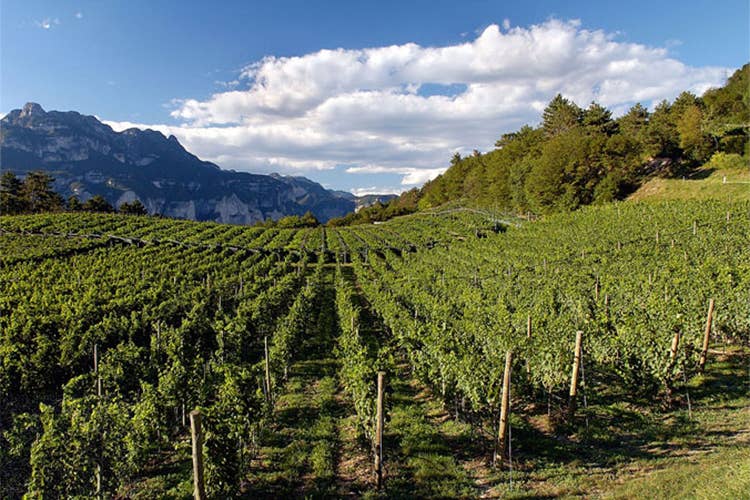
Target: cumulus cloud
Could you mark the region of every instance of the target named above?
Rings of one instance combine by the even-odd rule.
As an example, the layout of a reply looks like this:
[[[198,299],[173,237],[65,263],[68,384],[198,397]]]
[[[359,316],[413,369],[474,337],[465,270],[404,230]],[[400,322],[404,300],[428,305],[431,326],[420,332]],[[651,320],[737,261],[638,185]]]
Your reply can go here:
[[[594,100],[621,112],[637,101],[649,106],[663,99],[671,99],[684,89],[698,93],[723,83],[731,69],[716,67],[691,67],[670,56],[668,49],[620,41],[615,34],[583,28],[579,21],[550,20],[530,27],[511,27],[509,20],[486,27],[475,39],[444,47],[423,47],[413,43],[361,49],[327,49],[295,57],[266,57],[241,70],[237,85],[203,100],[189,99],[174,100],[172,115],[181,126],[149,126],[177,136],[190,151],[227,167],[258,172],[271,168],[286,173],[344,167],[347,174],[399,174],[404,188],[419,184],[441,173],[454,151],[489,150],[500,135],[528,123],[537,123],[547,102],[558,92],[584,106]],[[453,95],[435,95],[424,90],[429,84],[461,89]]]
[[[84,17],[82,12],[78,11],[79,12],[76,12],[74,16],[75,16],[76,19],[82,19]]]

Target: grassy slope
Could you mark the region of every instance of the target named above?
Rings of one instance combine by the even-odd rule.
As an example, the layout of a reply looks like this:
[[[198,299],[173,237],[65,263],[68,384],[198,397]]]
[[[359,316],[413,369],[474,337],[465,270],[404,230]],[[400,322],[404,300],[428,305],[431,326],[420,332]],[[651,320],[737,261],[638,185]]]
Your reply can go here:
[[[650,180],[627,199],[635,201],[673,200],[712,199],[727,201],[750,200],[750,169],[733,169],[715,170],[705,167],[698,170],[690,177],[686,179],[675,179],[655,178]],[[726,185],[723,181],[726,176]]]
[[[689,413],[684,400],[674,409],[663,412],[644,401],[627,401],[616,398],[590,403],[588,432],[579,418],[578,429],[568,436],[552,432],[545,424],[546,416],[542,414],[512,419],[517,460],[512,474],[505,468],[490,473],[487,482],[493,486],[485,498],[546,498],[683,499],[750,499],[750,390],[748,383],[750,352],[745,348],[735,348],[726,355],[713,351],[705,376],[697,376],[687,382],[693,410]]]

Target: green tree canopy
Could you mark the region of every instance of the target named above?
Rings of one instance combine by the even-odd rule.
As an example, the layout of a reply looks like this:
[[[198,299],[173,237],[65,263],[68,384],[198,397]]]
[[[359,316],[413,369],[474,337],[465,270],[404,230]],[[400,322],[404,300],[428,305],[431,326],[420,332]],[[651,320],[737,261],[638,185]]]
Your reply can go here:
[[[140,200],[135,200],[130,203],[125,203],[121,204],[119,208],[119,212],[124,214],[131,215],[147,215],[148,212],[146,208],[141,202]]]
[[[12,171],[5,171],[0,178],[0,214],[9,215],[21,213],[25,211],[27,207],[22,193],[23,189],[23,181],[18,178]]]
[[[101,195],[95,195],[84,203],[82,208],[84,211],[91,212],[112,213],[115,211],[113,206]]]
[[[583,113],[581,109],[573,102],[565,98],[561,94],[557,94],[549,103],[543,112],[543,128],[545,136],[549,138],[569,130],[580,123]]]
[[[24,198],[27,210],[33,213],[61,210],[64,206],[64,202],[61,196],[52,189],[54,178],[42,171],[32,171],[27,174],[23,182],[22,193],[22,197]]]

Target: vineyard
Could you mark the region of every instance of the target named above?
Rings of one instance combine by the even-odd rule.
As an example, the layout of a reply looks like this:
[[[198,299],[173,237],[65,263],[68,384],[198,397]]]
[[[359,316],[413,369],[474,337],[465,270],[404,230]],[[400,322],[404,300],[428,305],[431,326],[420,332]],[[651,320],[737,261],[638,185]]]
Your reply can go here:
[[[135,216],[74,213],[0,217],[0,439],[0,495],[4,498],[191,498],[194,487],[192,419],[201,418],[202,474],[207,498],[303,496],[456,497],[598,495],[622,484],[630,469],[675,458],[670,449],[695,449],[697,461],[729,456],[732,463],[750,463],[750,435],[750,203],[695,202],[620,203],[532,221],[455,207],[397,218],[381,224],[297,229],[256,228]],[[729,468],[717,480],[727,498],[743,496],[750,487],[750,467]],[[650,490],[637,484],[622,497]]]

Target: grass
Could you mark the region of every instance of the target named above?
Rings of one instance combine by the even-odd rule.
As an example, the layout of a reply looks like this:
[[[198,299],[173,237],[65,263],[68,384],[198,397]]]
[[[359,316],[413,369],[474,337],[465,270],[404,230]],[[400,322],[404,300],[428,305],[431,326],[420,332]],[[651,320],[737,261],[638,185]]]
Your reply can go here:
[[[390,396],[389,420],[386,425],[384,441],[386,472],[386,484],[385,495],[389,498],[473,498],[478,496],[476,485],[461,463],[459,442],[468,439],[469,425],[453,425],[446,414],[438,409],[438,403],[414,380],[409,377],[405,366],[388,379],[393,391]]]
[[[605,498],[618,499],[641,498],[664,499],[678,498],[682,499],[733,500],[750,498],[750,447],[746,444],[741,447],[727,447],[694,460],[685,460],[665,461],[664,467],[642,477],[634,478],[614,488],[606,494]]]
[[[488,496],[515,498],[694,498],[699,499],[750,498],[750,388],[748,384],[750,353],[747,349],[736,348],[711,360],[705,375],[696,376],[679,390],[691,393],[692,411],[688,412],[684,399],[672,411],[662,412],[655,406],[639,401],[614,401],[608,396],[590,399],[588,429],[581,421],[566,434],[553,434],[536,423],[547,416],[517,416],[513,419],[514,445],[517,450],[513,474],[507,469],[492,472],[488,480],[493,486]]]
[[[695,200],[714,199],[724,201],[735,201],[750,200],[750,168],[714,169],[704,166],[685,179],[663,178],[654,178],[648,181],[627,199],[635,201],[680,200]]]
[[[316,334],[303,340],[302,358],[292,364],[287,381],[281,394],[275,402],[272,423],[261,436],[260,458],[248,475],[247,498],[268,498],[310,496],[317,498],[337,497],[336,466],[339,443],[338,422],[345,413],[337,397],[339,386],[337,378],[338,362],[332,356],[333,334],[322,320]],[[330,285],[321,298],[319,318],[329,318],[334,313],[333,290]]]

